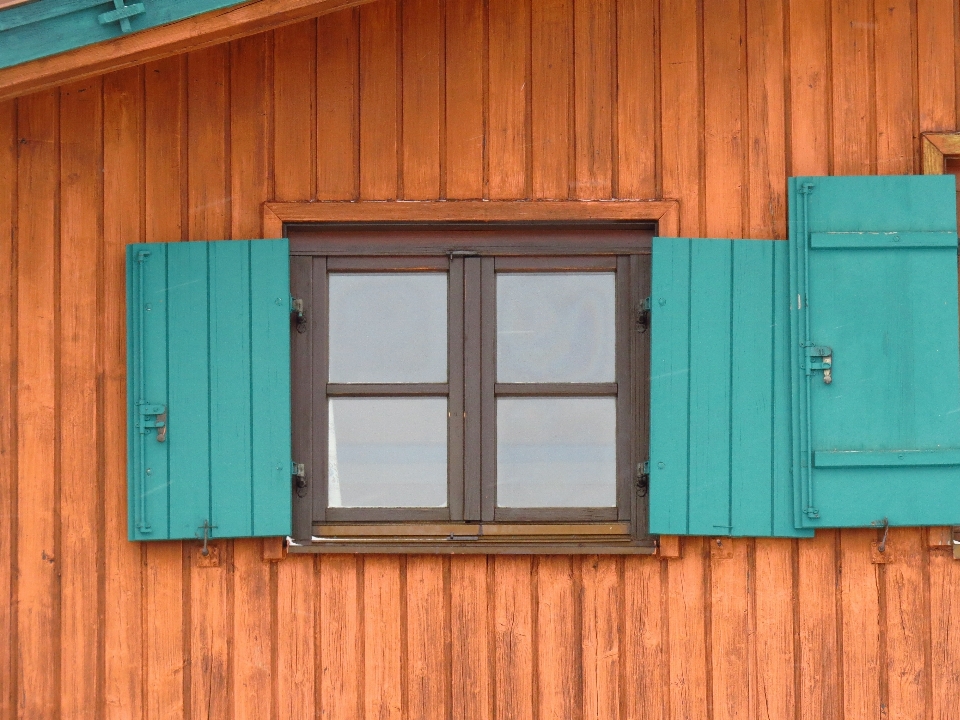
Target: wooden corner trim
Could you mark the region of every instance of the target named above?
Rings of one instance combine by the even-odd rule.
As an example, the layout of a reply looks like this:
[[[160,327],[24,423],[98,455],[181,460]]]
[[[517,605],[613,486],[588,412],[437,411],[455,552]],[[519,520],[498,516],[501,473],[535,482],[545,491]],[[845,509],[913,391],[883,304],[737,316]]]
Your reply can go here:
[[[679,233],[679,200],[546,201],[529,201],[437,200],[433,201],[374,201],[268,202],[263,204],[263,230],[266,238],[282,237],[284,222],[471,222],[496,221],[501,222],[552,221],[561,222],[594,220],[599,221],[624,220],[658,222],[658,235],[672,237]]]
[[[951,156],[960,155],[960,132],[933,132],[921,134],[922,170],[923,174],[945,174],[945,156]]]
[[[229,41],[342,9],[363,4],[373,0],[253,0],[242,5],[229,7],[65,52],[10,67],[0,69],[0,101],[25,95],[65,83]]]

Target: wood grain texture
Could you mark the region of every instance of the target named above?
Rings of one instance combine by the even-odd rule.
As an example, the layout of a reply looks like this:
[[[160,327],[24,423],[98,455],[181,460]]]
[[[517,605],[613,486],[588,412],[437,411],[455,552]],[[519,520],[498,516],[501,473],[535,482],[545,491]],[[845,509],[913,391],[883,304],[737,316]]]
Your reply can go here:
[[[99,352],[99,301],[89,302],[97,297],[102,239],[102,177],[96,170],[102,156],[102,82],[100,78],[61,88],[60,173],[60,233],[71,242],[60,245],[60,302],[61,464],[60,520],[61,544],[61,596],[60,713],[62,718],[84,718],[98,703],[100,671],[96,630],[100,613],[98,590],[102,549],[99,534],[99,510],[103,503],[100,472],[91,473],[91,468],[97,468],[101,426],[99,422],[101,359]]]
[[[104,278],[102,290],[102,337],[113,339],[104,346],[105,389],[104,406],[104,551],[105,578],[103,592],[105,599],[102,641],[104,649],[104,701],[106,718],[140,717],[144,707],[143,652],[144,638],[142,616],[145,606],[142,564],[144,549],[127,541],[126,389],[125,312],[125,245],[141,241],[141,221],[145,209],[142,202],[141,174],[146,162],[143,152],[144,110],[143,78],[139,69],[130,69],[104,77],[104,241]],[[174,203],[174,212],[178,215],[179,203]],[[168,642],[176,643],[176,633]]]
[[[15,224],[17,197],[17,108],[15,102],[0,102],[0,266],[10,268],[9,272],[0,274],[0,599],[0,665],[0,718],[13,718],[16,705],[15,687],[16,617],[14,610],[15,567],[14,542],[16,523],[16,500],[17,478],[16,455],[16,339],[17,320],[15,310],[16,305]]]
[[[733,2],[620,0],[590,9],[567,0],[393,0],[194,53],[174,57],[0,105],[0,268],[0,333],[0,708],[0,718],[95,715],[110,718],[302,717],[613,718],[783,718],[813,720],[888,716],[942,720],[956,716],[960,570],[948,547],[913,529],[892,530],[888,563],[870,561],[876,531],[822,531],[811,540],[738,540],[718,554],[698,538],[665,545],[662,557],[296,556],[265,564],[259,543],[222,543],[220,567],[197,567],[194,543],[131,544],[126,539],[124,247],[127,243],[279,235],[284,222],[648,219],[664,234],[740,233],[757,238],[786,236],[783,187],[788,174],[913,171],[931,161],[941,173],[960,150],[958,135],[915,136],[920,131],[956,129],[957,9],[939,0]],[[570,199],[595,195],[641,201],[593,203]]]

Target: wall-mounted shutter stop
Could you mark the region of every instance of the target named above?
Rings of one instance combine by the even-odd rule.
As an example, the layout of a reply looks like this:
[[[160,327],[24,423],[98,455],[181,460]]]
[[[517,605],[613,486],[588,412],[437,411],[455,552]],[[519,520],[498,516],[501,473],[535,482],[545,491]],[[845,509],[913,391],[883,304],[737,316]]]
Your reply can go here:
[[[202,537],[203,545],[201,551],[201,555],[205,557],[210,554],[209,553],[208,541],[210,536],[210,531],[218,526],[210,524],[209,520],[205,519],[202,525],[198,529],[198,533],[202,530]]]

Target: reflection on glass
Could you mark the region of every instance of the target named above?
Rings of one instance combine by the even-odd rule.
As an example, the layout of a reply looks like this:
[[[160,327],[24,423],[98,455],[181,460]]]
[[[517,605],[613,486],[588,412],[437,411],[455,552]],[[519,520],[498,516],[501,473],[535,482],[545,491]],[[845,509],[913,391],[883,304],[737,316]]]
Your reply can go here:
[[[615,374],[615,278],[614,273],[516,273],[497,275],[497,377],[499,382],[613,382]]]
[[[616,505],[616,403],[614,398],[498,398],[497,403],[497,505],[501,507],[611,507]]]
[[[336,398],[329,400],[328,507],[444,507],[447,503],[447,398]]]
[[[337,383],[384,383],[447,382],[447,276],[439,273],[378,273],[374,274],[330,274],[329,279],[329,381]]]

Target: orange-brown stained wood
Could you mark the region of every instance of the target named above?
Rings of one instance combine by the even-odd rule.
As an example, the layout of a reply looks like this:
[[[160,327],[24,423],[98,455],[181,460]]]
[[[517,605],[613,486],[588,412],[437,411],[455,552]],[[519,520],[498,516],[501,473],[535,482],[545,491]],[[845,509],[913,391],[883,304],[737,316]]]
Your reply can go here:
[[[398,0],[151,64],[0,105],[0,269],[0,331],[0,378],[0,421],[0,717],[70,717],[92,698],[94,718],[258,717],[287,718],[437,717],[780,718],[814,720],[880,716],[953,720],[960,691],[958,609],[960,562],[916,530],[892,529],[887,563],[871,562],[876,531],[822,531],[813,540],[727,540],[719,553],[694,537],[659,557],[297,556],[266,564],[259,542],[220,542],[221,564],[200,568],[194,543],[133,544],[126,539],[124,247],[128,242],[221,239],[281,230],[263,202],[428,196],[566,199],[604,184],[604,196],[676,199],[660,231],[785,237],[785,176],[833,172],[911,172],[921,166],[917,132],[956,129],[957,10],[951,3],[785,2],[700,3],[693,0],[617,0],[591,15],[571,1]],[[425,204],[309,203],[301,218],[428,218]],[[597,206],[576,202],[520,203],[519,216],[544,218],[544,210],[590,218]],[[446,217],[497,217],[498,205],[448,203]],[[74,422],[93,382],[95,397],[88,426]],[[590,170],[590,146],[609,149]]]
[[[16,434],[16,344],[14,340],[17,324],[15,312],[16,279],[14,230],[17,180],[17,110],[15,102],[0,102],[0,267],[10,268],[10,272],[0,273],[0,597],[13,599],[14,575],[14,538],[16,495]],[[0,717],[12,717],[16,705],[14,675],[15,630],[16,620],[12,602],[0,602],[0,708]]]
[[[98,275],[102,236],[102,175],[97,171],[102,155],[102,80],[98,78],[61,88],[60,169],[60,231],[70,244],[60,243],[59,341],[60,349],[61,464],[60,519],[61,592],[60,617],[61,646],[60,661],[60,710],[62,718],[83,718],[96,706],[101,673],[97,644],[99,560],[102,556],[99,520],[103,499],[100,473],[90,471],[98,466],[101,427],[95,420],[100,408],[100,381]]]

